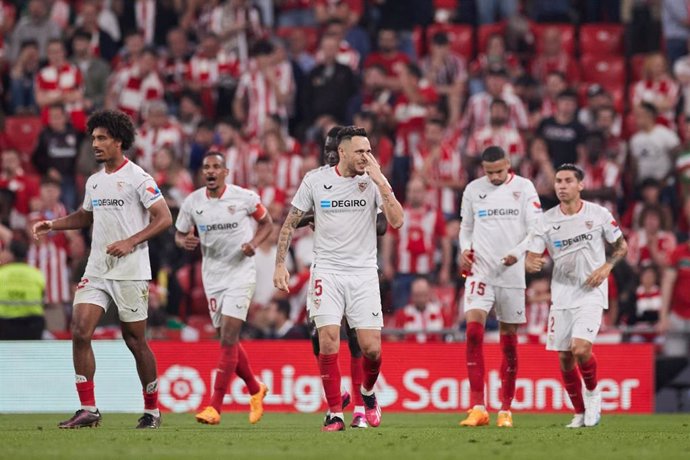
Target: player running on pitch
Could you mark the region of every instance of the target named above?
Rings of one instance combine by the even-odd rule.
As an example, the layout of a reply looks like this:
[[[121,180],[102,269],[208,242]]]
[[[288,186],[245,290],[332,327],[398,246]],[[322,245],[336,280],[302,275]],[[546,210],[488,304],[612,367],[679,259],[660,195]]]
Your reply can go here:
[[[58,428],[77,428],[100,425],[101,417],[96,405],[94,389],[95,359],[91,343],[95,328],[107,309],[114,305],[118,312],[124,341],[134,357],[144,393],[144,415],[139,419],[137,428],[158,428],[161,423],[158,401],[156,360],[146,341],[145,335],[148,306],[148,286],[151,275],[147,241],[167,229],[172,223],[171,214],[159,189],[152,177],[141,168],[127,159],[123,153],[134,144],[135,129],[129,116],[121,112],[105,110],[92,114],[87,124],[96,161],[105,167],[87,179],[83,207],[66,217],[35,223],[33,233],[36,238],[50,231],[88,228],[93,224],[93,232],[91,250],[85,272],[76,290],[71,328],[76,385],[82,407],[70,419],[60,423]]]
[[[253,425],[261,419],[263,412],[263,400],[268,390],[266,385],[257,381],[249,363],[246,353],[239,341],[242,326],[246,319],[256,285],[255,250],[271,232],[272,220],[256,193],[234,185],[226,184],[228,172],[223,154],[211,150],[205,155],[202,165],[202,171],[206,185],[190,194],[183,202],[176,223],[175,241],[178,246],[192,252],[201,243],[202,255],[202,277],[213,326],[219,329],[221,352],[210,405],[196,415],[197,422],[214,425],[220,423],[222,403],[232,377],[236,373],[244,380],[251,396],[249,420]],[[258,226],[254,234],[252,221],[256,221]],[[195,227],[199,236],[195,236]]]
[[[292,202],[292,208],[281,230],[277,251],[274,284],[279,289],[288,291],[289,274],[285,266],[285,259],[293,233],[304,214],[313,208],[316,220],[314,254],[308,299],[310,315],[317,327],[320,347],[319,367],[331,416],[322,431],[340,431],[345,429],[340,388],[341,380],[338,358],[340,325],[344,315],[350,327],[356,329],[358,341],[363,353],[364,380],[361,388],[368,425],[378,427],[381,420],[381,411],[374,393],[374,385],[378,377],[381,363],[381,329],[383,325],[376,256],[376,214],[381,208],[391,226],[398,228],[402,225],[403,211],[372,153],[365,129],[347,126],[338,133],[338,147],[339,161],[336,166],[314,170],[305,176]]]
[[[603,311],[608,308],[608,279],[612,268],[627,255],[627,244],[617,223],[609,211],[601,206],[581,199],[584,175],[580,168],[572,164],[563,164],[556,170],[555,189],[560,204],[544,213],[543,227],[530,244],[526,267],[529,272],[539,271],[543,265],[542,254],[546,248],[554,262],[551,284],[552,304],[548,321],[547,350],[558,351],[561,371],[565,386],[575,410],[575,416],[567,427],[574,428],[597,425],[600,419],[601,407],[601,394],[597,387],[597,364],[592,348],[601,323]],[[613,247],[610,257],[606,257],[605,242],[610,243]],[[581,375],[586,387],[583,397]]]
[[[500,147],[490,146],[480,155],[485,176],[472,181],[466,188],[463,194],[461,210],[462,221],[460,235],[461,267],[465,273],[469,273],[465,282],[464,306],[466,319],[467,365],[471,394],[471,407],[468,417],[459,424],[463,426],[480,426],[489,424],[489,415],[485,405],[484,385],[485,381],[483,350],[484,329],[488,314],[494,307],[500,326],[500,341],[503,357],[500,371],[501,383],[501,409],[498,415],[497,426],[502,427],[513,427],[511,406],[514,395],[518,364],[517,351],[517,331],[519,324],[526,323],[525,308],[525,278],[524,257],[529,239],[529,232],[534,232],[539,223],[542,213],[539,198],[533,184],[528,180],[510,172],[510,163],[505,153]]]

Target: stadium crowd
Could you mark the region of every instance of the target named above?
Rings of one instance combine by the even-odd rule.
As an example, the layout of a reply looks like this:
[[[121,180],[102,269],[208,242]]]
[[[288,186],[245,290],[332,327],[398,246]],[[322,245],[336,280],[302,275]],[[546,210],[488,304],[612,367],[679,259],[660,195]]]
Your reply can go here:
[[[89,234],[72,231],[33,241],[28,230],[34,221],[57,218],[81,206],[85,179],[98,168],[84,126],[89,113],[101,108],[118,108],[133,117],[139,130],[129,157],[154,176],[174,215],[184,198],[201,185],[200,167],[203,154],[213,148],[224,155],[233,183],[257,191],[272,217],[275,232],[256,250],[257,288],[244,335],[249,338],[306,338],[304,301],[312,255],[312,231],[307,227],[297,231],[288,261],[292,275],[290,295],[277,292],[272,281],[278,232],[304,173],[319,166],[325,133],[338,124],[365,127],[375,154],[405,208],[405,226],[389,230],[379,244],[380,281],[389,340],[435,341],[453,339],[464,326],[459,301],[464,283],[457,266],[460,198],[466,183],[482,174],[478,156],[488,145],[498,145],[509,153],[513,171],[533,181],[545,209],[557,204],[553,189],[554,168],[569,161],[585,170],[585,198],[603,205],[613,213],[631,245],[627,261],[617,266],[609,280],[611,302],[601,334],[616,340],[658,341],[667,330],[690,330],[690,199],[690,14],[685,1],[451,0],[32,0],[0,1],[0,85],[2,118],[0,188],[0,235],[4,249],[15,239],[29,243],[27,262],[44,272],[46,337],[66,337],[73,295],[86,263]],[[150,242],[152,268],[150,325],[152,337],[213,337],[201,283],[200,254],[189,255],[174,245],[174,229]],[[528,279],[526,337],[537,342],[545,329],[550,297],[548,277]],[[12,258],[5,250],[2,263]]]

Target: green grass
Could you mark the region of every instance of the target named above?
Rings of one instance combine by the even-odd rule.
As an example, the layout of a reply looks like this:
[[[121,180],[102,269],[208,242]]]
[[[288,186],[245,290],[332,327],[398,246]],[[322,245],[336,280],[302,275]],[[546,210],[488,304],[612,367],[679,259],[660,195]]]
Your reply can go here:
[[[295,459],[319,458],[324,460],[391,459],[508,459],[589,460],[597,458],[614,459],[688,459],[690,450],[690,415],[619,416],[605,415],[600,427],[571,430],[562,427],[569,421],[570,415],[515,414],[516,428],[500,429],[494,426],[475,428],[460,428],[456,423],[463,417],[458,414],[400,414],[384,413],[383,425],[377,429],[358,430],[350,429],[343,433],[319,433],[320,415],[267,413],[258,425],[250,427],[244,413],[224,414],[221,426],[198,425],[190,414],[164,414],[163,427],[158,431],[133,430],[138,414],[105,414],[102,426],[96,429],[58,430],[55,424],[70,415],[50,414],[28,415],[0,414],[0,459],[175,459],[262,459],[266,458]]]

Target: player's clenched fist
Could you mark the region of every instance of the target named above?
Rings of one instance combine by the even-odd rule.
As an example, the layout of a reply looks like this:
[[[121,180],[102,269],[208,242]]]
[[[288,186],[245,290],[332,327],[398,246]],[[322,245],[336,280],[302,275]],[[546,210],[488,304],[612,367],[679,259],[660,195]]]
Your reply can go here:
[[[545,263],[545,259],[541,255],[534,253],[528,252],[525,261],[525,268],[528,273],[536,273],[542,270]]]
[[[32,230],[33,235],[36,240],[38,240],[40,236],[46,234],[52,230],[52,221],[48,220],[44,220],[38,222],[33,225]]]
[[[118,258],[123,257],[130,254],[134,251],[134,244],[128,240],[124,239],[113,243],[107,246],[106,251],[107,254]]]
[[[289,289],[288,285],[289,279],[289,273],[284,265],[277,265],[275,269],[273,280],[275,287],[280,290],[289,293]]]
[[[246,257],[251,257],[255,255],[255,247],[250,243],[246,243],[242,244],[241,249],[243,253]]]
[[[199,238],[194,235],[194,230],[190,231],[192,232],[187,233],[182,241],[182,246],[185,250],[192,251],[196,249],[200,242]]]
[[[591,288],[595,288],[602,284],[607,279],[611,272],[612,266],[607,263],[602,266],[596,269],[586,280],[585,284]]]

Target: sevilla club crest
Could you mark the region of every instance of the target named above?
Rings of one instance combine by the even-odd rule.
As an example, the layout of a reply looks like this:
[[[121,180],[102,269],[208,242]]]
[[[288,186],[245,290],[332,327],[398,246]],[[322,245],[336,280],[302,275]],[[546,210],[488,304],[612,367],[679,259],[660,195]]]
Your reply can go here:
[[[227,208],[230,214],[234,214],[236,211],[236,206],[234,205],[229,205]]]
[[[360,181],[359,183],[358,181],[358,187],[360,192],[364,192],[366,189],[368,185],[368,183],[364,181]]]
[[[519,200],[521,195],[521,192],[519,191],[515,191],[514,193],[513,191],[513,196],[515,200]]]
[[[589,220],[591,221],[585,221],[585,225],[587,228],[587,229],[591,230],[593,226],[593,221]]]

